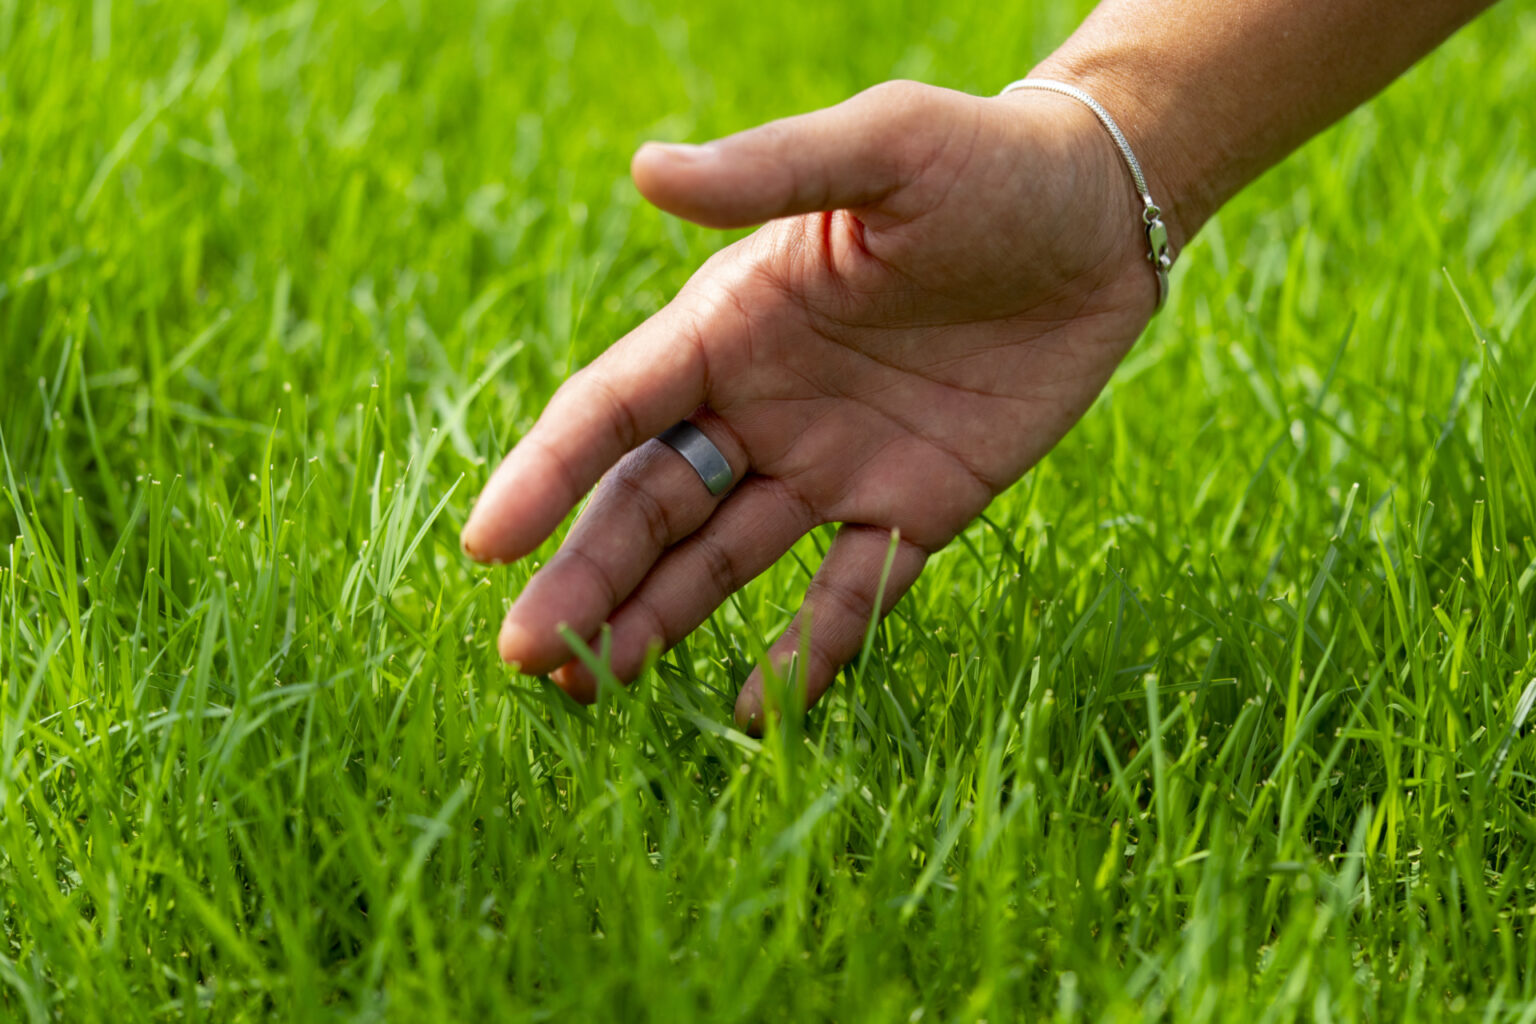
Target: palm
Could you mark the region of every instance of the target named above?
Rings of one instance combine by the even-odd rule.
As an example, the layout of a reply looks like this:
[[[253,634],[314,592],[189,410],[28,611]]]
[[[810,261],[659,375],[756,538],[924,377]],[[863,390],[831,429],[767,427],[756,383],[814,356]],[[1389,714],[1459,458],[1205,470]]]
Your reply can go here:
[[[772,563],[804,532],[824,522],[845,523],[806,600],[813,613],[805,683],[813,701],[853,651],[872,613],[893,530],[901,534],[884,592],[886,608],[914,581],[928,553],[942,547],[1052,446],[1089,405],[1151,312],[1150,274],[1134,274],[1139,246],[1120,209],[1126,186],[1094,124],[1053,97],[1015,104],[901,86],[902,125],[919,129],[882,143],[861,181],[836,166],[820,185],[793,169],[777,208],[710,195],[740,193],[729,166],[636,167],[637,181],[658,204],[707,223],[730,223],[817,205],[853,207],[779,219],[711,259],[672,304],[569,383],[493,479],[466,531],[466,547],[482,557],[517,558],[545,537],[595,476],[612,467],[560,551],[522,594],[502,631],[502,654],[528,672],[550,673],[577,697],[590,697],[594,681],[560,638],[560,626],[594,639],[606,622],[615,674],[632,678],[652,645],[677,643],[734,590]],[[683,460],[647,438],[689,412],[731,462],[738,483],[723,499],[712,499]],[[761,704],[756,673],[738,703],[738,719],[754,719]],[[779,656],[803,647],[804,615],[774,649]],[[750,151],[735,163],[760,172],[762,158]]]

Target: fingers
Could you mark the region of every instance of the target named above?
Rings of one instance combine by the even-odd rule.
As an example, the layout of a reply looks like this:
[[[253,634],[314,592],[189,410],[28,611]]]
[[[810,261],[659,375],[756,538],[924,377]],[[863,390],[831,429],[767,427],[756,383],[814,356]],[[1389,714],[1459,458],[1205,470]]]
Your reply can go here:
[[[803,606],[787,631],[772,647],[767,656],[778,672],[786,671],[795,655],[802,655],[797,664],[804,677],[806,706],[812,706],[830,686],[840,668],[860,653],[878,601],[880,617],[889,612],[917,579],[926,561],[926,551],[898,537],[892,555],[892,533],[881,528],[845,525],[839,532],[807,591]],[[763,722],[763,678],[761,666],[751,673],[738,696],[734,715],[739,726],[756,732]],[[881,582],[888,559],[891,564],[882,589]]]
[[[631,453],[605,476],[555,556],[531,580],[508,612],[499,637],[501,657],[529,675],[543,675],[569,661],[572,652],[562,635],[562,626],[582,637],[593,636],[610,614],[634,589],[665,551],[700,528],[723,499],[712,495],[693,466],[678,453],[659,441],[650,441]],[[716,445],[731,466],[733,478],[739,480],[747,470],[747,456],[724,423],[712,412],[703,408],[689,418]]]
[[[674,301],[561,386],[535,424],[493,474],[462,531],[461,542],[467,554],[479,561],[509,561],[522,557],[542,542],[607,469],[626,453],[704,403],[707,369],[699,328],[686,307]],[[717,333],[725,325],[710,325]]]
[[[665,554],[630,597],[608,618],[610,662],[614,675],[625,682],[639,674],[651,649],[668,650],[703,622],[728,596],[767,569],[814,524],[809,512],[776,481],[752,477],[737,487],[702,528]],[[577,700],[591,700],[596,694],[596,679],[582,663],[573,660],[554,673],[553,679]],[[601,644],[595,629],[588,644],[596,650]]]
[[[868,90],[845,102],[823,110],[778,121],[699,146],[646,143],[634,157],[631,170],[637,186],[649,201],[669,212],[711,227],[743,227],[794,214],[871,206],[901,187],[920,166],[936,118],[915,117],[942,92],[908,82],[893,82]]]

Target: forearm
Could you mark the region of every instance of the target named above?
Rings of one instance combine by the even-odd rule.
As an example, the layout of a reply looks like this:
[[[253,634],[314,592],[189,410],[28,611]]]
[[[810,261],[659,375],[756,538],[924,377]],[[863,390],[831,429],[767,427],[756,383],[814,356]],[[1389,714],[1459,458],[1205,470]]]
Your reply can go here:
[[[1062,80],[1090,92],[1114,114],[1144,166],[1152,193],[1162,206],[1176,247],[1183,245],[1228,198],[1303,142],[1371,96],[1490,4],[1491,0],[1194,0],[1105,0],[1063,46],[1031,72],[1031,76]]]

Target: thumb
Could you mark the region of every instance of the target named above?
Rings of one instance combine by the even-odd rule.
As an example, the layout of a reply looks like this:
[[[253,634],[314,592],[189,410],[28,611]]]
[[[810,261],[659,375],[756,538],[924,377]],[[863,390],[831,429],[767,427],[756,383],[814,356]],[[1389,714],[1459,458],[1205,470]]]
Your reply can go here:
[[[817,211],[873,206],[903,187],[924,163],[923,154],[941,123],[934,100],[941,90],[908,82],[889,82],[868,90],[836,106],[774,122],[702,145],[645,143],[632,160],[631,175],[642,194],[660,209],[713,228],[745,227],[780,217]]]

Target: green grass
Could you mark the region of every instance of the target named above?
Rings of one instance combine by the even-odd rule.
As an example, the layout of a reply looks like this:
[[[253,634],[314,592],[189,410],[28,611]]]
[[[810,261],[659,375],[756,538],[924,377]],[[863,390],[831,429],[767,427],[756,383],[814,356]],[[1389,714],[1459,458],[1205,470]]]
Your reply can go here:
[[[1536,411],[1532,407],[1536,189],[1536,10],[1507,4],[1239,198],[1182,257],[1172,300],[1079,430],[945,552],[822,706],[755,741],[729,728],[734,687],[793,611],[826,534],[815,534],[632,689],[584,709],[498,665],[494,630],[528,569],[481,572],[459,555],[456,532],[488,471],[564,375],[660,305],[722,238],[670,221],[639,203],[624,177],[629,153],[645,137],[697,139],[823,104],[895,75],[983,93],[1012,80],[1068,33],[1079,11],[1022,3],[545,4],[73,2],[0,3],[0,1017],[19,1020],[1178,1020],[1536,1020],[1536,755],[1516,704],[1536,672]]]

